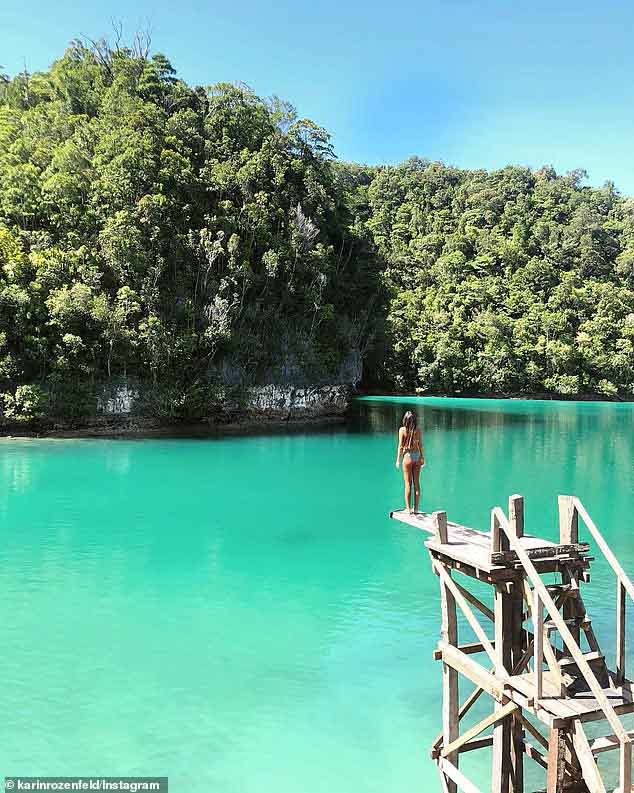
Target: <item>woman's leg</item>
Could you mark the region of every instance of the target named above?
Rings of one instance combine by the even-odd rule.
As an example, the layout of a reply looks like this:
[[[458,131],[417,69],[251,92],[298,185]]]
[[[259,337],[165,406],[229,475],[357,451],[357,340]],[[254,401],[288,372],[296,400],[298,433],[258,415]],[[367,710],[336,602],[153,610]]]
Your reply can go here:
[[[405,454],[403,457],[402,467],[404,479],[405,491],[405,511],[411,514],[411,491],[412,471],[413,465],[409,454]]]
[[[418,462],[412,465],[412,475],[414,490],[414,512],[418,513],[419,509],[420,495],[420,474],[422,466],[420,462]]]

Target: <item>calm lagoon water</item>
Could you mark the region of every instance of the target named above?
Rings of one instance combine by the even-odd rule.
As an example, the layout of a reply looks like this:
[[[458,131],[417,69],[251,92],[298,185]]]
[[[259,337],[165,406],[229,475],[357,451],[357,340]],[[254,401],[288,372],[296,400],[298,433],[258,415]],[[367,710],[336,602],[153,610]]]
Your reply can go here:
[[[634,573],[634,406],[619,404],[368,398],[355,403],[348,428],[315,434],[199,440],[1,440],[0,447],[0,678],[3,687],[0,774],[100,775],[169,775],[172,790],[229,793],[370,793],[438,789],[427,750],[440,725],[440,669],[430,656],[439,634],[438,592],[419,533],[387,518],[388,511],[402,504],[401,474],[394,469],[395,431],[405,406],[414,405],[422,419],[428,463],[423,473],[423,510],[446,508],[451,518],[486,529],[490,507],[518,491],[526,497],[527,528],[555,537],[557,493],[579,494],[630,574]],[[614,620],[614,585],[599,557],[586,596],[597,632],[610,653]],[[487,754],[469,753],[464,766],[485,789],[490,782]],[[485,713],[475,708],[467,725]],[[537,787],[544,777],[530,769]]]

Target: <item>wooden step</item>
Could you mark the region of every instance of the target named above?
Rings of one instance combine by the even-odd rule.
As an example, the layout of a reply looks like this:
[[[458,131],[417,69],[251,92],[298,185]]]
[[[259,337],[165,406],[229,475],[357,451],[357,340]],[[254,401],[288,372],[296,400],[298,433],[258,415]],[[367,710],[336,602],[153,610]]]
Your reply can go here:
[[[568,627],[577,627],[583,629],[587,629],[591,624],[591,620],[585,615],[563,620]],[[544,628],[549,634],[557,631],[557,626],[549,619],[544,621]]]
[[[599,661],[604,662],[605,658],[600,652],[588,652],[583,654],[584,659],[590,664]],[[569,656],[565,656],[559,659],[559,666],[563,669],[574,667],[576,669],[577,664],[573,658]]]
[[[608,751],[619,748],[620,744],[619,738],[615,734],[598,737],[590,741],[590,748],[593,754],[596,755]],[[632,739],[634,738],[634,731],[628,732],[628,736]]]

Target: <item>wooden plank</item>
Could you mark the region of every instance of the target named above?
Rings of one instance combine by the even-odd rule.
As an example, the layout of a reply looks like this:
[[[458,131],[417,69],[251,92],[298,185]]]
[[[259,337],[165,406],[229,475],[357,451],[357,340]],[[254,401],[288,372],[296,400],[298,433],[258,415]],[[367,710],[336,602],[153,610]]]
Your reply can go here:
[[[443,660],[442,676],[443,690],[442,712],[443,746],[447,746],[457,739],[459,732],[459,703],[458,672]],[[441,635],[446,646],[457,646],[458,638],[456,603],[454,596],[447,582],[451,582],[451,576],[439,565],[441,572],[440,580],[441,598]],[[456,793],[456,783],[448,779],[448,793]],[[448,760],[458,764],[458,754],[454,752],[448,756]]]
[[[478,686],[474,690],[460,706],[458,713],[458,719],[461,720],[484,692],[482,688]],[[433,741],[431,754],[433,759],[438,756],[438,747],[441,746],[443,738],[442,730]]]
[[[558,500],[560,544],[567,544],[578,543],[578,513],[574,501],[574,497],[565,495],[558,495]]]
[[[492,789],[499,793],[509,793],[512,767],[511,758],[511,732],[512,720],[508,717],[496,724],[493,733],[494,739],[492,757]],[[512,603],[510,595],[506,593],[502,587],[498,585],[495,589],[494,601],[495,615],[495,649],[500,667],[510,669],[512,664],[511,650],[512,630]],[[496,702],[495,711],[502,711],[506,707]]]
[[[564,788],[565,768],[565,730],[557,728],[552,728],[549,735],[548,763],[547,774],[547,793],[563,793]]]
[[[459,769],[445,758],[441,758],[439,761],[439,767],[446,775],[451,780],[465,793],[481,793],[481,791],[463,774],[459,771]]]
[[[519,711],[519,712],[515,714],[515,718],[520,721],[524,728],[541,744],[543,748],[548,749],[548,741],[530,721]]]
[[[628,736],[626,735],[625,740],[621,739],[620,750],[620,769],[619,780],[620,793],[631,793],[632,787],[632,745]]]
[[[505,668],[500,665],[492,645],[470,608],[466,600],[448,574],[440,563],[435,561],[434,566],[444,584],[449,588],[476,635],[494,664],[496,665],[496,672],[507,677],[508,673]]]
[[[577,720],[573,724],[572,738],[576,756],[579,762],[583,775],[584,781],[587,786],[590,793],[606,793],[606,790],[586,735],[582,725]]]
[[[537,704],[542,697],[543,689],[543,665],[544,643],[544,628],[542,604],[539,596],[539,592],[535,589],[534,594],[533,616],[534,624],[534,672],[535,700]]]
[[[622,683],[626,676],[625,661],[626,616],[626,591],[621,581],[617,579],[617,609],[616,632],[616,662],[615,677],[617,683]]]
[[[516,537],[523,537],[524,533],[524,500],[522,496],[516,494],[509,497],[509,522],[511,530]]]
[[[547,769],[548,765],[547,761],[544,756],[537,748],[533,746],[530,742],[524,741],[524,750],[527,756],[534,760],[545,769]]]
[[[432,519],[434,527],[434,532],[437,539],[440,543],[444,544],[448,543],[448,534],[447,513],[444,511],[436,511],[432,513]]]
[[[526,554],[518,539],[514,537],[508,528],[508,524],[505,519],[500,522],[509,539],[511,546],[517,553],[534,587],[539,592],[539,596],[556,626],[563,641],[571,655],[576,661],[579,669],[603,710],[615,733],[622,739],[625,735],[625,731],[612,707],[608,701],[594,673],[586,661],[579,647],[574,640],[533,564]],[[504,517],[502,511],[496,508],[500,513]]]
[[[618,749],[620,746],[620,742],[617,736],[613,735],[608,735],[599,737],[590,742],[590,749],[593,755],[601,754],[607,751]],[[634,738],[634,731],[629,731],[628,734],[630,739]]]
[[[490,726],[505,718],[519,708],[514,702],[509,702],[497,709],[468,730],[441,751],[441,757],[447,757],[453,752],[459,750],[461,746],[474,738]]]
[[[485,651],[483,646],[480,642],[476,642],[463,645],[458,645],[458,649],[462,652],[468,655],[472,654],[476,654]],[[442,652],[438,649],[434,649],[432,655],[434,660],[442,660]]]
[[[599,547],[618,578],[632,599],[634,600],[634,585],[625,573],[622,567],[616,558],[581,502],[578,498],[574,497],[574,504],[577,510],[593,537]]]
[[[506,679],[501,679],[492,674],[472,659],[453,646],[441,641],[439,645],[443,652],[443,662],[449,664],[455,670],[469,679],[477,686],[498,700],[506,703],[509,698],[505,696],[504,683]]]
[[[483,614],[493,621],[495,617],[493,611],[468,590],[457,582],[454,582],[466,600]]]
[[[482,738],[471,741],[465,744],[461,747],[460,752],[462,754],[466,752],[488,747],[492,745],[493,741],[493,736],[487,736]]]

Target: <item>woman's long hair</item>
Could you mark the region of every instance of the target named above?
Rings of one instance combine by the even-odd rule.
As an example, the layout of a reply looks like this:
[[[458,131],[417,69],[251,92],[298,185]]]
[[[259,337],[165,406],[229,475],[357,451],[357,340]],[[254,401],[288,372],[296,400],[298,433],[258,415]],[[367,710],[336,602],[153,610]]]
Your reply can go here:
[[[403,415],[402,425],[406,430],[404,448],[411,448],[414,440],[414,436],[417,426],[417,415],[412,411],[408,411]]]

